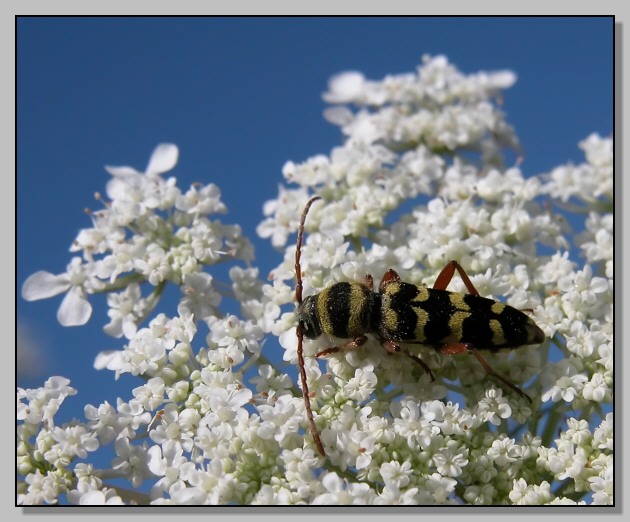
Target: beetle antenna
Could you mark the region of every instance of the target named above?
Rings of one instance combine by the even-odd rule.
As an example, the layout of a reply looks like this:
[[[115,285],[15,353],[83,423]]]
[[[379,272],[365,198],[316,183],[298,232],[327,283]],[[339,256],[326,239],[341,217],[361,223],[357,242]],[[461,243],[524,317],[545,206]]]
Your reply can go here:
[[[303,342],[304,334],[302,326],[298,324],[296,329],[296,333],[298,341],[297,352],[299,369],[306,412],[310,431],[316,446],[321,455],[325,456],[326,454],[315,423],[311,407],[303,351]],[[302,214],[298,231],[295,259],[296,285],[295,297],[299,307],[303,300],[302,295],[303,288],[301,267],[300,263],[302,243],[306,217],[313,202],[322,198],[315,196],[308,201],[304,209]]]
[[[301,250],[306,217],[310,208],[313,203],[322,198],[318,196],[315,196],[308,201],[304,209],[302,214],[298,231],[295,259],[296,285],[296,290],[295,294],[298,305],[302,303],[302,288],[303,290],[301,267],[300,263],[301,255]]]
[[[301,379],[304,402],[311,435],[319,452],[322,456],[326,456],[326,454],[315,423],[311,407],[306,373],[303,352],[303,333],[302,328],[298,325],[297,329],[298,345],[297,350],[299,370]]]

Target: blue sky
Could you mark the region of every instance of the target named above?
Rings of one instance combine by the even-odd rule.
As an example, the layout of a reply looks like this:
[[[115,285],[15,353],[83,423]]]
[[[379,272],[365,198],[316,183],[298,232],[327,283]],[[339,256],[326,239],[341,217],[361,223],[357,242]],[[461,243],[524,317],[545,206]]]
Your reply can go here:
[[[463,73],[509,68],[518,75],[518,83],[505,93],[505,110],[523,145],[526,159],[522,167],[527,174],[538,174],[566,162],[584,160],[576,144],[592,132],[610,135],[613,123],[613,27],[612,18],[543,18],[537,17],[427,18],[20,18],[17,26],[17,290],[35,270],[63,272],[70,258],[68,247],[79,229],[90,225],[84,207],[97,208],[93,192],[102,191],[109,177],[103,165],[130,165],[143,170],[154,147],[164,141],[178,144],[181,158],[173,174],[183,189],[195,181],[217,183],[229,210],[225,222],[239,223],[256,246],[256,262],[263,274],[280,262],[280,255],[254,233],[265,201],[275,197],[285,161],[301,162],[313,154],[326,154],[342,140],[336,128],[324,121],[322,94],[331,75],[349,69],[361,71],[370,79],[414,70],[423,54],[445,54]],[[129,396],[129,380],[113,385],[113,373],[93,370],[93,359],[100,350],[121,348],[120,342],[101,332],[107,320],[104,307],[93,300],[95,312],[87,327],[63,328],[55,320],[61,297],[26,304],[18,295],[17,306],[20,338],[24,332],[41,347],[41,372],[19,380],[21,386],[39,386],[48,375],[59,374],[69,377],[80,392],[73,414],[82,417],[82,405]]]

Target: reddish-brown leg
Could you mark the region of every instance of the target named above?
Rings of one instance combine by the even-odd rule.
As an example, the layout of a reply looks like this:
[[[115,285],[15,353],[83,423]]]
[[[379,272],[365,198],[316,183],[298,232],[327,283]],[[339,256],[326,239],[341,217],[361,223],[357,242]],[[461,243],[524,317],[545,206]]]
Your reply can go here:
[[[438,352],[445,355],[455,355],[463,353],[469,353],[475,356],[476,358],[488,374],[498,379],[522,397],[526,398],[531,404],[533,401],[529,396],[515,385],[495,371],[483,357],[479,351],[471,343],[454,343],[450,344],[446,344],[438,347]]]
[[[437,278],[433,288],[442,290],[446,290],[446,288],[452,279],[456,269],[459,274],[470,294],[479,296],[480,295],[461,265],[457,261],[451,260],[440,273]]]
[[[381,340],[381,346],[389,353],[395,354],[402,353],[412,359],[416,363],[421,366],[424,371],[430,376],[432,382],[435,380],[432,371],[422,360],[391,340]],[[340,345],[327,348],[314,355],[317,358],[335,353],[356,349],[363,345],[367,340],[367,336],[361,336]]]
[[[391,340],[381,340],[381,346],[389,353],[402,353],[412,359],[416,363],[421,366],[424,371],[430,376],[431,382],[436,381],[431,370],[420,358],[412,354],[398,344]]]
[[[380,283],[379,287],[379,291],[382,293],[387,285],[393,282],[400,282],[400,276],[393,269],[389,269],[384,275]]]
[[[316,359],[317,358],[339,352],[343,351],[352,350],[357,348],[363,345],[367,340],[367,336],[360,336],[341,345],[327,348],[315,354]]]

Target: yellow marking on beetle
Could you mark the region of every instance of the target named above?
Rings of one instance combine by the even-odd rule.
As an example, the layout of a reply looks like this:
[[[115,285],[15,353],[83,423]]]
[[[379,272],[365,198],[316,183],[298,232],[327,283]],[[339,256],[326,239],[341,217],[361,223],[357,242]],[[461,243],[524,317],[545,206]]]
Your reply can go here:
[[[465,302],[466,294],[455,293],[451,293],[449,296],[450,301],[454,308],[461,311],[470,311],[470,306]]]
[[[417,318],[417,321],[414,332],[415,338],[417,341],[424,342],[426,339],[425,332],[424,334],[425,327],[429,319],[429,313],[422,308],[413,308]]]
[[[390,332],[396,332],[398,329],[398,316],[395,310],[390,307],[384,307],[383,310],[384,312],[381,318],[383,324],[386,330]]]
[[[418,294],[417,296],[413,298],[413,302],[422,302],[428,300],[429,296],[429,291],[427,287],[425,286],[417,286]]]
[[[329,301],[329,296],[331,287],[327,287],[322,290],[317,297],[316,305],[316,309],[318,314],[321,327],[323,332],[332,332],[333,328],[332,321],[330,315],[330,311],[327,305]]]
[[[450,333],[448,337],[448,341],[444,340],[442,341],[446,343],[449,342],[459,342],[463,335],[463,321],[472,315],[468,312],[459,311],[455,311],[451,316],[448,322]]]
[[[386,285],[384,291],[382,295],[385,296],[389,296],[396,295],[400,290],[400,282],[396,281],[392,281]]]
[[[503,311],[505,308],[507,306],[499,302],[494,302],[491,307],[491,311],[495,314],[500,315]]]
[[[505,343],[506,341],[504,334],[503,329],[499,321],[492,318],[489,322],[489,326],[492,332],[492,344],[495,346],[499,346]]]
[[[366,310],[367,302],[370,292],[366,287],[358,283],[353,283],[350,287],[349,311],[348,330],[350,337],[358,336],[365,332],[367,325],[363,324],[366,318],[361,315]]]

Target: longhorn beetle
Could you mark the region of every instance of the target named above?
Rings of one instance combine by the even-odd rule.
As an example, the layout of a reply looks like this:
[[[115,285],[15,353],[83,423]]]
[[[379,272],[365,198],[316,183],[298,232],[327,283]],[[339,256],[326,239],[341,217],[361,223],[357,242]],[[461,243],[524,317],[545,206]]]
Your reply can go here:
[[[394,270],[390,268],[384,275],[376,293],[373,289],[374,283],[371,275],[366,275],[364,282],[340,282],[327,287],[318,294],[302,298],[303,285],[300,259],[306,217],[312,204],[320,198],[316,196],[310,199],[303,210],[298,231],[295,259],[297,315],[298,362],[307,417],[311,434],[320,455],[326,456],[312,413],[303,354],[303,338],[315,339],[324,333],[333,337],[351,340],[318,352],[315,357],[357,348],[367,342],[367,334],[374,334],[388,353],[401,353],[411,358],[434,380],[431,369],[419,358],[406,350],[400,343],[429,345],[442,354],[451,355],[472,353],[488,374],[496,378],[522,397],[532,402],[530,397],[511,382],[493,370],[480,353],[480,349],[495,351],[502,348],[515,348],[525,345],[542,343],[545,338],[543,331],[523,312],[492,299],[481,297],[464,270],[457,261],[450,261],[439,274],[433,288],[403,282]],[[461,276],[469,295],[445,290],[456,272]]]

